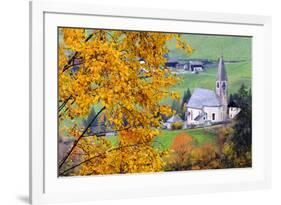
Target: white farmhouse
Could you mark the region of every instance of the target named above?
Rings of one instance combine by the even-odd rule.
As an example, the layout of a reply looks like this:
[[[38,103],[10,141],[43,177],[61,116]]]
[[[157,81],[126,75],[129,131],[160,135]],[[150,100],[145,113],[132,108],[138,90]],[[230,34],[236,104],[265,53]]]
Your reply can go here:
[[[229,119],[234,119],[241,110],[242,109],[238,107],[235,103],[236,102],[231,102],[228,104],[229,110]]]
[[[183,122],[183,120],[177,115],[173,115],[172,117],[168,119],[166,123],[163,124],[165,125],[167,129],[172,129],[172,128],[173,123],[179,122]]]
[[[222,122],[228,119],[228,82],[227,75],[224,62],[223,57],[219,57],[217,77],[215,86],[216,86],[215,90],[212,90],[200,88],[195,88],[187,104],[186,118],[188,120],[186,121],[187,125],[192,125],[209,124],[218,122]]]

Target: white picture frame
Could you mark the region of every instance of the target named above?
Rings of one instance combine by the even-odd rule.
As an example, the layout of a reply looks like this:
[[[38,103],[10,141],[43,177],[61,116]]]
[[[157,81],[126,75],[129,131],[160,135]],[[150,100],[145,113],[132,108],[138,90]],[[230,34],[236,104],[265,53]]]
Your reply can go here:
[[[107,7],[88,4],[38,1],[30,2],[30,203],[35,204],[40,204],[52,202],[67,202],[134,197],[157,196],[226,191],[236,191],[254,189],[267,188],[271,187],[271,55],[271,18],[262,16],[186,11],[151,9]],[[204,33],[238,35],[249,35],[253,37],[253,88],[253,167],[244,169],[189,171],[169,173],[138,174],[89,177],[77,177],[57,178],[56,160],[57,152],[56,148],[57,127],[55,117],[56,105],[56,88],[57,84],[56,75],[56,51],[50,53],[54,48],[56,40],[54,32],[58,26],[90,27],[101,28],[185,32],[190,28],[192,33]]]

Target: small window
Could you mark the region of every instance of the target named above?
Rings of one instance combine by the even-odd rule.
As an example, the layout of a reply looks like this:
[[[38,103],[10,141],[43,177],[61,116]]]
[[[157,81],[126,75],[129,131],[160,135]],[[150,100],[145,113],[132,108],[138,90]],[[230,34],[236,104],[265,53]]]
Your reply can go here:
[[[222,87],[225,91],[226,88],[226,84],[227,83],[223,82]]]
[[[219,88],[219,82],[217,82],[217,88]]]
[[[215,120],[215,113],[212,113],[212,120]]]

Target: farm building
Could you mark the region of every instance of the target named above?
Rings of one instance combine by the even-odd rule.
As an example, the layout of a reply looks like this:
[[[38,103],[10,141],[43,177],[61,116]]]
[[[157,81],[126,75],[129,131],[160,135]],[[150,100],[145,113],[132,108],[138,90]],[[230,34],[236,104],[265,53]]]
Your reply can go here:
[[[204,65],[202,61],[189,61],[188,64],[187,68],[184,69],[187,70],[191,72],[194,72],[203,71],[204,67]]]
[[[172,58],[168,60],[165,65],[168,67],[170,67],[178,69],[182,69],[186,71],[195,72],[203,71],[204,69],[204,63],[202,61],[198,60],[180,60]]]
[[[166,121],[167,122],[163,124],[165,125],[167,129],[172,129],[172,127],[173,123],[182,122],[184,121],[177,115],[174,115]]]
[[[188,69],[189,64],[187,63],[178,63],[176,66],[177,69],[189,70]]]
[[[168,60],[165,64],[167,67],[171,67],[176,68],[177,64],[179,63],[177,59],[171,58],[169,59]]]
[[[228,104],[229,112],[229,119],[232,119],[236,117],[239,112],[241,111],[241,107],[240,109],[235,102],[231,102]]]

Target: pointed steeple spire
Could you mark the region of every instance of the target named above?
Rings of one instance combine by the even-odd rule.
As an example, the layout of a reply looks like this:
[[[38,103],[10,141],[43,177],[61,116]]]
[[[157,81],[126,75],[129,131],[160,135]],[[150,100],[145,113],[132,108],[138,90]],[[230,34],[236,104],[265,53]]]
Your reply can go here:
[[[217,79],[217,81],[227,81],[228,79],[227,80],[227,75],[224,62],[223,55],[219,58],[218,66]]]

